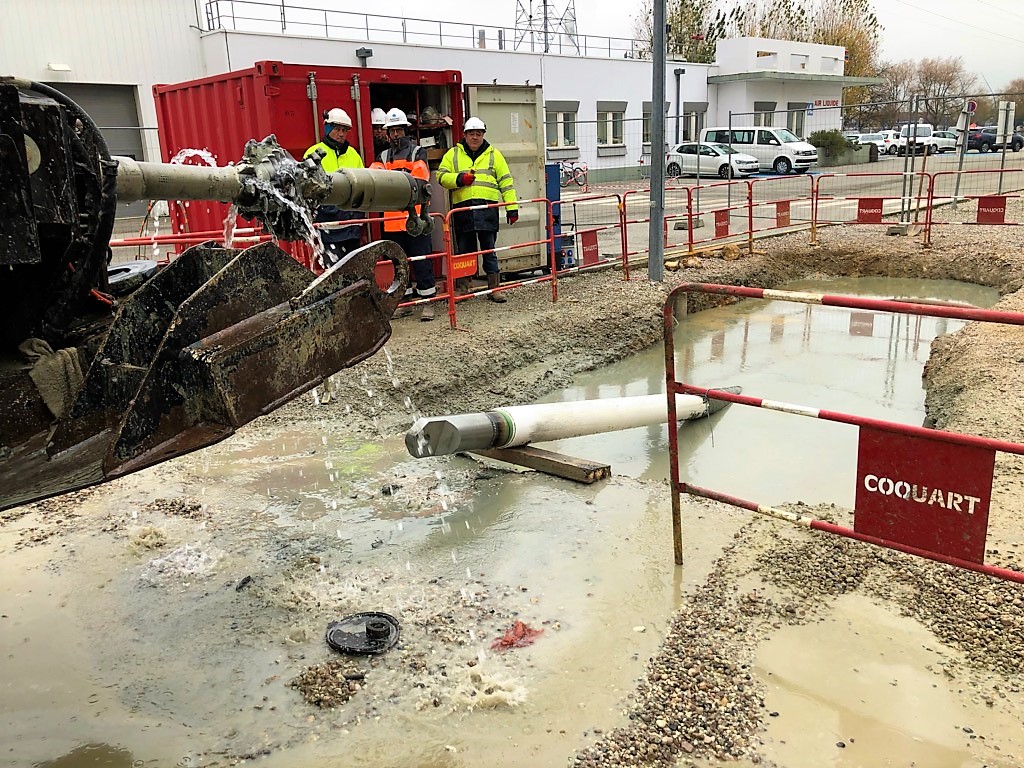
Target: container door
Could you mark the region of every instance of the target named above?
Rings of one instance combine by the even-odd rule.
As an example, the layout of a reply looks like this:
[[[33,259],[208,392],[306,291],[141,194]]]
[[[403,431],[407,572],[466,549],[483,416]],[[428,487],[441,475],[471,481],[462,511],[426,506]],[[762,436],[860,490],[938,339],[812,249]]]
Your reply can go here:
[[[518,200],[544,198],[544,169],[545,156],[542,90],[539,86],[465,85],[466,117],[480,117],[487,126],[486,139],[502,153],[509,165]],[[500,216],[500,230],[496,245],[505,247],[520,243],[535,242],[547,237],[547,209],[541,204],[523,204],[520,209],[520,218],[513,228],[505,224],[504,215]],[[547,267],[550,262],[546,243],[533,247],[498,252],[500,269],[503,273]]]

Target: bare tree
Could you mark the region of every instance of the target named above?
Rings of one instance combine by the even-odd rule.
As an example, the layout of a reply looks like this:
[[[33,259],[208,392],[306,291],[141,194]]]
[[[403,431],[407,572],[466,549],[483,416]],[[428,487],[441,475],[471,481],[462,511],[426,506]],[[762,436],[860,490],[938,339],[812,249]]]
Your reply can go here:
[[[924,59],[919,62],[914,83],[914,91],[920,96],[921,116],[925,122],[945,126],[956,122],[966,96],[974,92],[978,86],[978,77],[966,71],[962,59],[957,57]]]
[[[1014,117],[1015,126],[1024,124],[1024,77],[1012,79],[1002,90],[1007,94],[1004,98],[1015,102]]]
[[[883,62],[878,65],[876,76],[881,78],[882,82],[865,87],[863,100],[857,103],[856,112],[859,123],[880,128],[892,127],[907,119],[907,112],[916,74],[916,64],[912,59],[899,62]]]

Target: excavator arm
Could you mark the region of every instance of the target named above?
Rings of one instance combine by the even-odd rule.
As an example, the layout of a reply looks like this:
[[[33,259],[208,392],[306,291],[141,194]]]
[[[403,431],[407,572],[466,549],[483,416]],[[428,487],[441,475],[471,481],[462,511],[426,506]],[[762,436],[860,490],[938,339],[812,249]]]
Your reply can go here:
[[[103,482],[222,440],[247,423],[322,383],[327,377],[376,353],[391,336],[390,319],[409,282],[405,254],[391,241],[371,242],[317,277],[271,242],[238,251],[210,242],[190,248],[130,293],[112,300],[108,283],[109,244],[116,203],[137,200],[217,200],[234,204],[243,216],[258,220],[281,240],[313,238],[309,209],[322,202],[362,211],[409,210],[408,230],[417,234],[429,230],[429,219],[417,218],[416,206],[429,201],[429,186],[401,172],[352,169],[326,175],[315,158],[295,162],[271,137],[247,143],[240,162],[224,168],[173,165],[112,158],[92,120],[76,104],[48,86],[14,78],[0,78],[0,172],[7,181],[0,190],[0,509]],[[379,260],[392,261],[396,280],[384,291],[373,277]]]

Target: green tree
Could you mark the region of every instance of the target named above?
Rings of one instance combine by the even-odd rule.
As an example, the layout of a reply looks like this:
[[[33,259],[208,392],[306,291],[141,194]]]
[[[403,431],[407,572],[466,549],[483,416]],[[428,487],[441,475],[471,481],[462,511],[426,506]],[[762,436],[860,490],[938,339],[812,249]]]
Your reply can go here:
[[[723,38],[746,36],[819,43],[846,47],[848,56],[846,74],[872,76],[876,69],[882,28],[873,12],[871,0],[666,0],[667,53],[682,60],[710,63],[714,61],[716,43]],[[634,33],[649,53],[652,37],[652,0],[643,0],[634,23]]]
[[[745,4],[742,33],[746,36],[807,42],[812,41],[812,35],[810,3],[803,0],[751,0]]]
[[[666,7],[666,49],[669,56],[682,60],[698,63],[714,63],[717,40],[740,35],[743,13],[739,6],[725,7],[717,0],[668,0]],[[640,42],[642,55],[649,55],[653,34],[653,9],[651,0],[643,0],[637,15],[634,19],[634,35]]]

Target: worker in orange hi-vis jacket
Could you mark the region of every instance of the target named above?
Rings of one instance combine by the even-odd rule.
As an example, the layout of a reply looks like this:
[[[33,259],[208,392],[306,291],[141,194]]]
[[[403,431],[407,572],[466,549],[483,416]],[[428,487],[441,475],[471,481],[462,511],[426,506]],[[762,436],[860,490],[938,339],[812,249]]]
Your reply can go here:
[[[375,162],[369,167],[405,171],[420,179],[429,180],[429,170],[425,150],[411,137],[407,135],[407,129],[410,125],[406,115],[402,110],[395,108],[386,113],[385,124],[389,139],[389,147],[382,152],[380,162]],[[409,257],[423,256],[431,253],[432,243],[430,234],[411,236],[406,231],[406,212],[384,212],[384,237],[399,244]],[[406,295],[406,300],[431,298],[436,295],[435,278],[431,259],[411,261],[414,285],[410,285]],[[434,308],[432,303],[425,303],[420,314],[421,321],[434,320]],[[407,316],[412,314],[412,307],[404,307],[397,312],[395,316]]]

